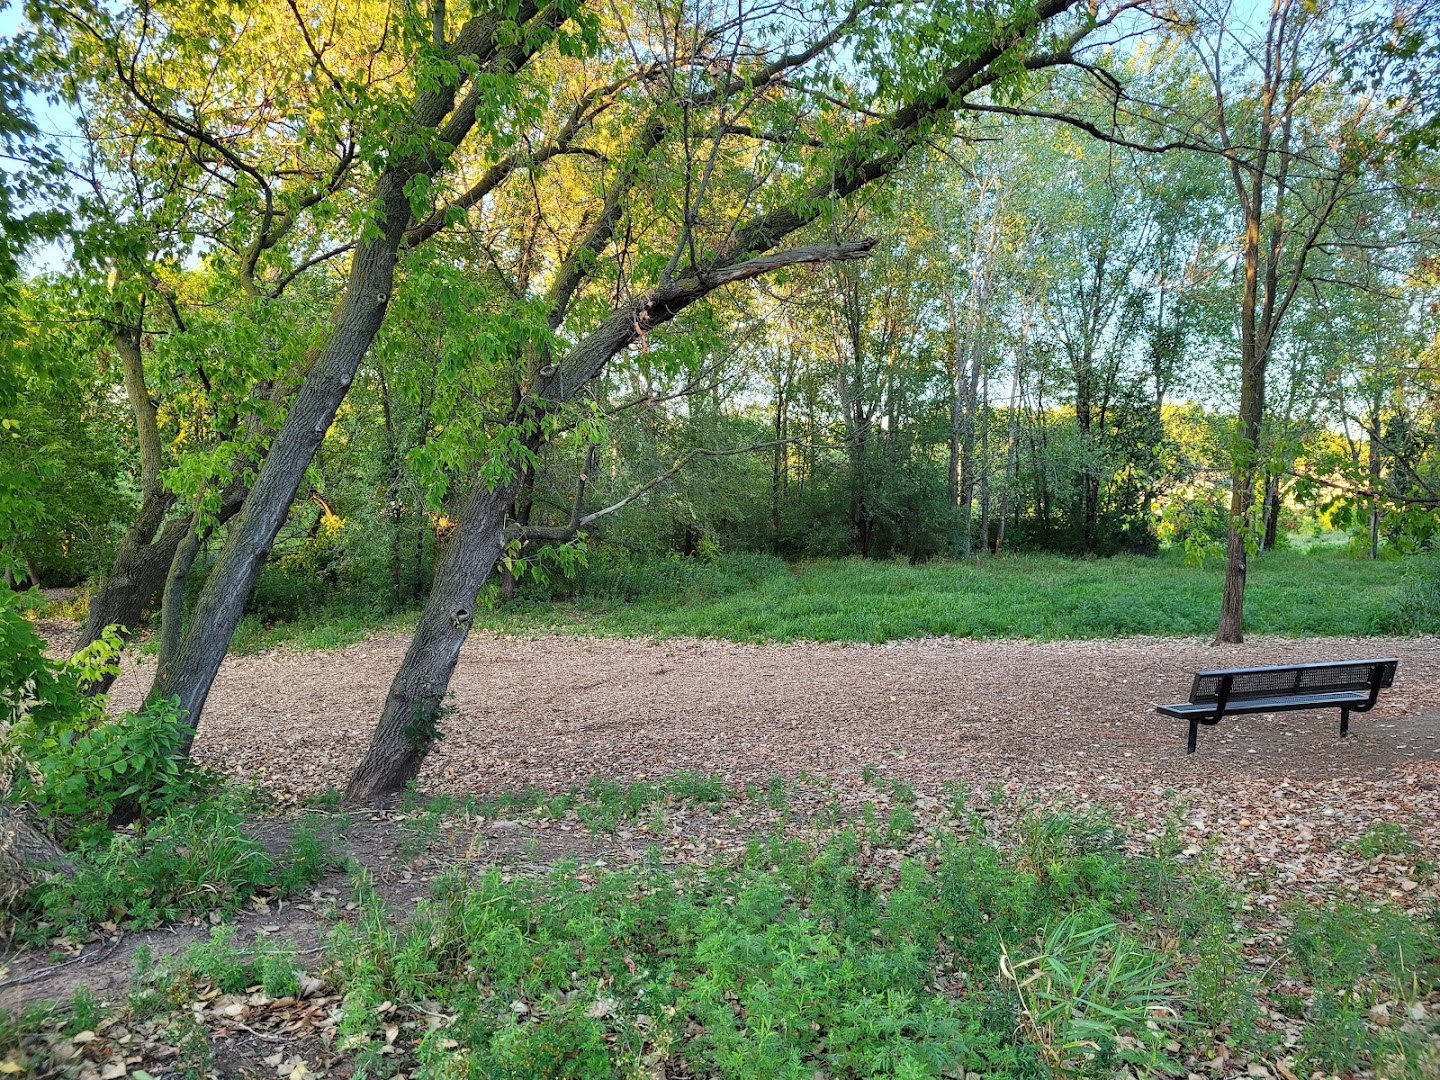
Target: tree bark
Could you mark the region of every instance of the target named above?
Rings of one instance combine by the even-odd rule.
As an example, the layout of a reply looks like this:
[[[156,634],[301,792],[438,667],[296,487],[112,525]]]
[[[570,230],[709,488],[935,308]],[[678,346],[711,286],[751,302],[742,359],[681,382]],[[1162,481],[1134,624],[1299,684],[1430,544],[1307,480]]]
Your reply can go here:
[[[189,573],[202,544],[197,519],[192,515],[170,565],[165,583],[162,603],[160,643],[157,666],[171,666],[180,644],[184,620],[185,596]]]
[[[129,640],[143,619],[145,611],[164,583],[173,557],[188,529],[188,519],[178,518],[165,523],[157,536],[153,524],[164,516],[173,500],[166,496],[161,500],[142,504],[141,512],[120,543],[111,571],[104,584],[90,599],[88,614],[75,647],[77,651],[96,641],[107,627],[116,625],[122,642]],[[113,680],[112,675],[89,687],[92,692],[106,692]]]
[[[790,346],[788,340],[785,346],[787,353],[786,366],[781,370],[777,363],[773,420],[773,435],[775,443],[772,453],[769,532],[771,553],[778,555],[780,550],[780,524],[783,494],[788,482],[788,417],[790,384],[792,376],[790,365],[793,361],[788,355]]]
[[[1324,49],[1307,59],[1301,45],[1319,12],[1312,4],[1274,4],[1262,39],[1245,56],[1260,67],[1255,105],[1253,148],[1247,159],[1231,156],[1228,165],[1243,223],[1241,242],[1243,281],[1240,317],[1241,382],[1237,432],[1232,447],[1232,485],[1227,544],[1225,582],[1216,643],[1237,643],[1243,641],[1243,605],[1247,571],[1247,543],[1253,532],[1255,489],[1262,465],[1261,429],[1265,414],[1265,377],[1271,351],[1280,327],[1305,278],[1307,262],[1336,208],[1357,186],[1369,163],[1363,154],[1344,154],[1309,180],[1309,200],[1297,197],[1291,167],[1306,160],[1315,147],[1295,142],[1305,134],[1298,122],[1307,94],[1326,83],[1315,73],[1334,61]],[[1231,146],[1228,118],[1228,67],[1218,40],[1207,72],[1215,88],[1213,120],[1218,134]],[[1356,119],[1365,116],[1369,103],[1362,103]]]
[[[23,818],[18,809],[0,801],[0,907],[15,899],[35,880],[46,873],[58,873],[73,877],[76,870],[68,854],[48,836]]]
[[[1371,412],[1369,428],[1367,432],[1368,453],[1367,458],[1370,491],[1374,493],[1370,497],[1370,504],[1368,517],[1369,555],[1370,560],[1378,560],[1382,508],[1379,495],[1382,482],[1381,439],[1381,421],[1378,403]]]
[[[87,616],[76,645],[76,652],[98,640],[107,627],[116,626],[122,642],[130,640],[152,599],[162,586],[175,551],[186,531],[185,521],[165,522],[175,498],[161,483],[162,456],[156,408],[146,385],[138,327],[127,323],[115,327],[110,338],[121,360],[127,395],[134,418],[140,463],[142,503],[135,519],[120,542],[110,574],[91,599]],[[107,692],[115,676],[109,674],[89,687],[92,692]]]
[[[1025,361],[1028,324],[1022,321],[1020,338],[1010,384],[1007,418],[1007,436],[1004,479],[994,548],[996,555],[1000,554],[1003,546],[1018,463],[1018,434],[1017,395],[1022,368]]]
[[[517,486],[513,483],[491,490],[478,485],[462,504],[452,538],[438,565],[432,590],[407,652],[389,692],[368,751],[346,787],[345,802],[350,805],[389,802],[415,777],[439,732],[443,702],[462,647],[472,625],[475,602],[505,544],[504,520]]]
[[[977,408],[979,420],[979,460],[980,552],[988,553],[990,546],[991,508],[989,443],[989,405],[988,368],[982,375],[980,396]]]

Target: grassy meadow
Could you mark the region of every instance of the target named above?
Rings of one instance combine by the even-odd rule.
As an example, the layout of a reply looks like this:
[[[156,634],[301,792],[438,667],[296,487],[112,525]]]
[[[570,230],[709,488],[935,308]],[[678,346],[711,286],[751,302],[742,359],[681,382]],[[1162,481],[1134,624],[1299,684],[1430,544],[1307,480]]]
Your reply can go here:
[[[1153,636],[1207,637],[1214,634],[1223,583],[1223,567],[1216,559],[1192,566],[1175,550],[1155,556],[1082,559],[1041,553],[922,563],[850,559],[788,563],[769,555],[735,554],[708,560],[639,556],[598,548],[572,578],[525,579],[513,601],[498,604],[492,586],[477,610],[475,626],[504,633],[572,633],[602,636],[707,637],[749,643],[811,641],[874,643],[932,636],[1047,640]],[[1430,555],[1368,561],[1334,544],[1288,548],[1252,557],[1246,599],[1246,632],[1293,637],[1400,635],[1440,632],[1440,561]],[[381,610],[369,591],[317,591],[309,578],[289,617],[267,617],[263,609],[245,616],[232,643],[232,652],[252,653],[284,644],[317,649],[342,647],[377,632],[412,631],[419,610]],[[51,607],[53,617],[84,619],[83,600]]]
[[[497,630],[547,629],[607,635],[700,636],[747,642],[825,641],[874,643],[926,636],[1056,639],[1141,635],[1202,636],[1214,633],[1223,583],[1223,567],[1213,560],[1202,566],[1188,565],[1177,552],[1159,556],[1085,560],[1034,554],[920,564],[850,560],[819,561],[791,566],[766,556],[730,556],[708,563],[673,560],[622,561],[598,557],[571,582],[546,593],[534,589],[515,603],[480,613],[479,623]],[[1252,559],[1247,594],[1247,631],[1288,636],[1364,636],[1405,630],[1397,613],[1413,583],[1416,566],[1404,560],[1370,562],[1331,547],[1271,552]]]

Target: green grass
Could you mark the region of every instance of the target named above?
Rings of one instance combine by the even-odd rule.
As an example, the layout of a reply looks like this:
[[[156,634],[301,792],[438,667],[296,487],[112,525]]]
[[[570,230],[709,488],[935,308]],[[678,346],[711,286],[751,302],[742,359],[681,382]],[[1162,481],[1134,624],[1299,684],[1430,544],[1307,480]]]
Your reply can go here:
[[[240,794],[224,789],[195,804],[175,804],[151,822],[83,841],[72,853],[73,874],[42,877],[0,911],[0,938],[28,946],[58,940],[83,943],[102,922],[133,930],[172,924],[182,919],[236,912],[257,895],[288,896],[312,884],[339,861],[332,849],[332,829],[318,830],[306,820],[294,825],[287,849],[275,855],[245,832]]]
[[[353,612],[336,612],[322,609],[314,612],[303,614],[294,621],[267,623],[253,615],[247,615],[241,621],[232,640],[230,651],[235,654],[254,654],[282,645],[288,645],[295,648],[320,650],[342,648],[377,632],[413,632],[418,618],[418,610],[383,616]],[[152,642],[147,642],[148,648],[159,648]]]
[[[632,557],[597,551],[575,580],[528,586],[512,604],[477,611],[476,626],[513,633],[559,632],[610,636],[710,637],[742,642],[834,641],[875,643],[933,636],[1048,640],[1152,636],[1211,637],[1215,630],[1223,584],[1223,565],[1212,559],[1202,566],[1187,565],[1178,551],[1156,556],[1085,560],[1045,554],[1006,555],[967,562],[935,561],[915,567],[898,561],[824,560],[791,565],[767,555],[729,555],[711,562],[661,557]],[[1366,561],[1336,544],[1285,549],[1252,557],[1246,599],[1246,632],[1292,637],[1398,635],[1440,631],[1434,556]],[[378,632],[410,632],[418,619],[417,610],[382,616],[328,604],[287,621],[265,622],[253,614],[242,619],[230,650],[241,655],[284,645],[305,649],[339,648]]]
[[[1053,639],[1114,637],[1135,635],[1206,636],[1214,634],[1223,583],[1223,566],[1213,561],[1202,567],[1188,566],[1176,552],[1157,557],[1078,560],[1049,555],[1004,556],[967,563],[946,561],[918,565],[854,560],[820,561],[790,567],[767,557],[735,556],[710,564],[658,559],[619,565],[598,559],[560,599],[528,599],[478,616],[479,623],[498,630],[559,630],[605,635],[702,636],[749,642],[806,640],[874,643],[926,636]],[[1375,635],[1392,629],[1398,599],[1406,586],[1406,561],[1362,561],[1330,547],[1307,551],[1284,550],[1252,558],[1246,604],[1246,632],[1297,637]]]
[[[541,875],[454,872],[438,881],[430,898],[401,920],[370,896],[357,922],[337,927],[327,969],[345,998],[341,1034],[362,1068],[412,1066],[415,1076],[470,1077],[712,1075],[746,1078],[1005,1076],[1046,1077],[1183,1074],[1182,1062],[1224,1043],[1239,1061],[1288,1055],[1301,1075],[1369,1067],[1396,1078],[1430,1076],[1431,1022],[1392,1029],[1369,1023],[1370,1008],[1383,1001],[1403,1011],[1436,990],[1440,969],[1440,923],[1383,907],[1296,904],[1286,920],[1294,927],[1263,966],[1249,962],[1241,896],[1205,869],[1180,860],[1165,837],[1144,855],[1126,854],[1125,830],[1099,813],[1048,809],[1023,817],[1005,836],[989,837],[974,819],[939,827],[872,811],[813,841],[762,832],[737,854],[680,868],[663,867],[658,856],[633,869],[607,870],[566,862]],[[429,1014],[391,1053],[390,1012]]]
[[[355,876],[356,910],[342,915],[311,969],[340,1004],[337,1044],[358,1076],[457,1078],[724,1076],[743,1080],[965,1076],[1049,1078],[1180,1075],[1213,1058],[1285,1064],[1285,1075],[1368,1073],[1403,1080],[1435,1076],[1440,1018],[1427,1006],[1440,988],[1440,911],[1416,916],[1388,906],[1308,898],[1262,913],[1207,863],[1184,857],[1178,817],[1148,841],[1099,810],[1033,806],[994,833],[966,791],[953,790],[953,808],[930,815],[906,783],[871,777],[890,808],[825,802],[797,833],[787,810],[774,819],[776,788],[728,792],[717,778],[692,774],[628,786],[600,781],[558,802],[532,791],[462,809],[587,819],[586,806],[634,821],[651,807],[731,809],[750,825],[730,844],[677,867],[653,849],[628,867],[572,860],[520,868],[457,865],[437,880],[428,898],[401,911],[385,905],[365,874]],[[155,968],[140,958],[129,1003],[106,1005],[79,994],[68,1013],[0,1016],[0,1062],[43,1076],[56,1033],[147,1025],[182,1053],[166,1066],[205,1076],[214,1068],[205,1018],[191,1006],[225,993],[291,998],[307,978],[294,946],[261,936],[249,943],[225,927]],[[448,800],[412,811],[441,814],[461,809]]]

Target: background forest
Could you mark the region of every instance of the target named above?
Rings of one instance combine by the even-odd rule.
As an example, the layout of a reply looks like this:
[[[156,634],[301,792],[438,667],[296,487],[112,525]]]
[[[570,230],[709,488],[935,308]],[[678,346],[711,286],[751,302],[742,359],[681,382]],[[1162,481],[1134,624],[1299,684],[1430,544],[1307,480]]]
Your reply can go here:
[[[1422,102],[1382,106],[1344,81],[1364,76],[1360,41],[1336,41],[1349,8],[1332,4],[1304,13],[1196,9],[1195,26],[1099,50],[1125,88],[1115,126],[1095,138],[1106,84],[1064,71],[1027,85],[1025,107],[981,101],[960,131],[929,133],[886,184],[865,189],[812,228],[834,241],[874,239],[867,259],[785,270],[720,292],[615,357],[565,421],[521,457],[509,519],[552,536],[512,541],[488,598],[557,596],[586,588],[587,567],[764,552],[788,560],[845,557],[922,560],[1022,551],[1101,556],[1178,550],[1190,562],[1223,561],[1240,458],[1254,505],[1239,530],[1252,550],[1325,541],[1371,559],[1412,554],[1431,545],[1440,486],[1434,164],[1429,140],[1401,132]],[[208,174],[144,104],[99,80],[78,99],[73,71],[56,72],[45,120],[62,128],[61,150],[35,158],[73,216],[9,289],[6,578],[49,586],[103,583],[136,517],[172,553],[193,510],[216,519],[200,529],[192,602],[249,474],[347,280],[346,254],[325,248],[329,216],[292,224],[281,241],[289,259],[235,286],[236,226],[190,191]],[[255,622],[285,622],[320,609],[384,615],[421,604],[469,479],[508,437],[487,419],[504,411],[525,380],[503,354],[531,334],[555,236],[582,235],[592,211],[569,191],[619,134],[597,120],[572,165],[484,196],[461,228],[444,233],[398,271],[391,309],[304,478],[247,607]],[[1294,87],[1271,151],[1291,172],[1236,173],[1213,137],[1224,120],[1263,133],[1264,71],[1249,72],[1239,43],[1285,27]],[[783,115],[736,153],[687,142],[684,183],[647,171],[656,200],[685,202],[690,172],[743,198],[784,162]],[[1247,221],[1256,220],[1263,363],[1243,356]],[[1264,386],[1263,415],[1251,446],[1236,407],[1246,370]],[[619,269],[648,258],[639,216],[603,252]],[[1252,174],[1274,189],[1254,198]]]

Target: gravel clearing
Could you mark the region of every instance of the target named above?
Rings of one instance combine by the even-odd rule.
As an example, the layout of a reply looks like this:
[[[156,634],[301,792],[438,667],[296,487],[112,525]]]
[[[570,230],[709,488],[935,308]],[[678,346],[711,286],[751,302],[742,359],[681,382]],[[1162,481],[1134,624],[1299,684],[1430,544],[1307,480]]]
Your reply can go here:
[[[682,770],[721,773],[734,784],[808,772],[858,791],[865,765],[935,795],[947,780],[1005,793],[1004,804],[1059,799],[1108,806],[1150,828],[1181,806],[1191,845],[1215,844],[1221,860],[1242,876],[1304,889],[1351,881],[1368,894],[1418,905],[1434,888],[1408,860],[1361,860],[1346,846],[1375,821],[1399,821],[1420,841],[1423,856],[1440,862],[1440,647],[1436,639],[1258,639],[1218,648],[1200,640],[1143,638],[1062,642],[923,640],[877,646],[745,645],[714,641],[509,636],[472,634],[452,684],[454,712],[420,779],[423,790],[483,794],[532,786],[555,790],[597,776],[626,780],[657,778]],[[334,652],[277,651],[228,659],[212,692],[196,746],[197,757],[296,797],[343,784],[363,749],[408,639],[379,636]],[[1184,724],[1153,712],[1156,702],[1183,700],[1195,669],[1384,655],[1401,658],[1396,684],[1341,742],[1336,711],[1241,717],[1201,731],[1199,753],[1184,754]],[[114,704],[133,707],[149,684],[151,662],[131,661],[115,685]]]

